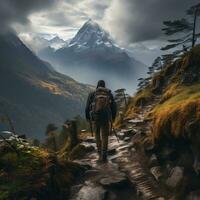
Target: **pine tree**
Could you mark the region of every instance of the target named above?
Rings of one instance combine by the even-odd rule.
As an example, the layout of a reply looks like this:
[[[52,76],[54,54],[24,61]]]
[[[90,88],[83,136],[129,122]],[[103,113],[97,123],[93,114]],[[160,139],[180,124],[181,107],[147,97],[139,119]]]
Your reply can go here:
[[[198,37],[200,37],[200,33],[196,33],[197,19],[200,15],[200,3],[197,4],[189,8],[186,12],[186,18],[184,18],[177,20],[169,21],[165,21],[162,23],[166,26],[162,29],[167,36],[171,36],[179,34],[184,35],[180,38],[167,40],[170,44],[160,49],[163,50],[167,50],[172,49],[179,46],[183,46],[183,50],[182,48],[181,51],[175,53],[174,56],[177,56],[188,48],[187,46],[192,47],[192,49],[195,45]],[[191,43],[191,45],[188,44]]]
[[[122,88],[121,89],[117,89],[115,92],[115,100],[118,102],[122,102],[120,103],[124,102],[125,106],[127,106],[128,102],[127,103],[128,94],[126,94],[126,89]]]

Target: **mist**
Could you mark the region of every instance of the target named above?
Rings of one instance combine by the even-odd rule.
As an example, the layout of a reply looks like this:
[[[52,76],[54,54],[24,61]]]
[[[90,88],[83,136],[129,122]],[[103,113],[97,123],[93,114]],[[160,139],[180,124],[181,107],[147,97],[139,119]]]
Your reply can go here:
[[[125,88],[127,92],[129,95],[133,95],[137,90],[138,78],[145,77],[146,75],[147,69],[138,69],[137,72],[133,72],[128,76],[120,74],[116,74],[113,70],[113,73],[108,71],[105,71],[101,70],[101,66],[99,66],[99,70],[93,69],[93,66],[87,65],[76,65],[66,66],[59,65],[54,61],[55,62],[51,62],[55,70],[72,78],[79,82],[86,84],[90,84],[91,85],[96,86],[98,80],[103,80],[106,82],[106,86],[114,92],[116,90],[120,88]]]

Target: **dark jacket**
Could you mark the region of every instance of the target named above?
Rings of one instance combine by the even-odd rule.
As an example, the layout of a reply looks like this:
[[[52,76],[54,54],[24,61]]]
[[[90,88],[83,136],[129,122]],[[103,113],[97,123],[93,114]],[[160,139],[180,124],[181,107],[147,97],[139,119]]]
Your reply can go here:
[[[94,100],[95,96],[95,91],[93,92],[91,92],[88,97],[86,106],[85,111],[85,116],[88,121],[90,120],[90,111],[91,105]],[[110,106],[112,114],[112,119],[114,120],[116,116],[117,108],[116,103],[112,94],[110,90],[110,96],[111,102]]]

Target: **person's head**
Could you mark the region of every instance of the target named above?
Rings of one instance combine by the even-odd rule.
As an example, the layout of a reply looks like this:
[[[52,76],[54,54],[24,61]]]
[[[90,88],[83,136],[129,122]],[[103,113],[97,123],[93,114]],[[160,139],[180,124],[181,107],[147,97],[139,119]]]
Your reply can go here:
[[[97,88],[100,87],[105,87],[105,81],[103,80],[99,80],[97,84]]]

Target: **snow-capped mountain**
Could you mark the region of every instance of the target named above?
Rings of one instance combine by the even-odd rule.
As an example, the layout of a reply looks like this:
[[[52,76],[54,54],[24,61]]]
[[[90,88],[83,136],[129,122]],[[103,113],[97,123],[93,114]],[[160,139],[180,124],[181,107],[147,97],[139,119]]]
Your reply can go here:
[[[69,47],[73,47],[82,50],[88,49],[105,48],[114,48],[116,47],[114,43],[109,34],[104,30],[95,22],[90,19],[90,20],[87,21],[77,33],[73,39],[70,42],[68,46]]]
[[[75,36],[71,40],[68,45],[55,51],[49,48],[44,51],[40,52],[39,56],[44,59],[54,64],[52,66],[57,66],[57,70],[59,70],[83,82],[93,84],[99,79],[105,79],[113,89],[121,87],[129,88],[133,88],[133,83],[134,85],[136,79],[142,75],[146,69],[145,65],[140,62],[129,56],[125,49],[121,48],[117,45],[109,34],[101,27],[97,23],[90,19],[81,27]]]
[[[16,35],[12,33],[8,34],[0,34],[0,101],[0,115],[4,115],[7,114],[12,120],[17,132],[21,134],[25,134],[30,137],[39,138],[44,138],[44,133],[46,125],[53,122],[57,124],[63,123],[66,118],[70,119],[79,114],[83,115],[84,111],[85,103],[87,96],[91,89],[90,86],[79,83],[70,77],[57,72],[53,68],[50,64],[39,59]]]
[[[57,36],[55,37],[50,40],[48,40],[49,46],[50,47],[56,49],[58,49],[63,47],[67,45],[68,44],[67,41],[64,40]]]

